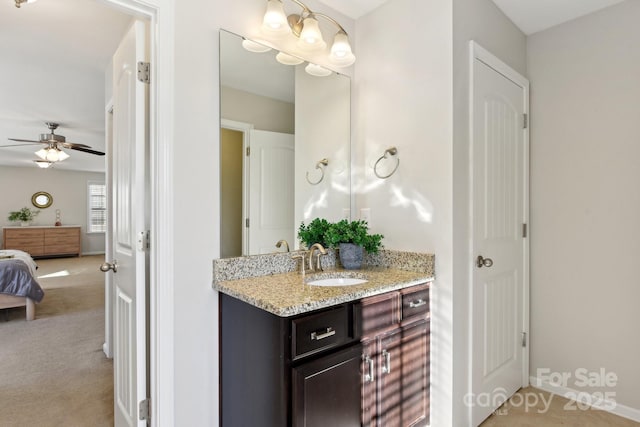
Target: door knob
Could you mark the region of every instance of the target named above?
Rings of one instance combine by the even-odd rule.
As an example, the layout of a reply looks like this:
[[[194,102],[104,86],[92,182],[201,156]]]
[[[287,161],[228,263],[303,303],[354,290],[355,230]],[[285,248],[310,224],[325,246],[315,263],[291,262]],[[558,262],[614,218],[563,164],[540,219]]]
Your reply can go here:
[[[99,267],[101,271],[106,273],[107,272],[112,269],[115,274],[117,271],[117,260],[113,260],[115,261],[113,263],[105,262],[102,264]]]
[[[479,255],[476,260],[476,265],[478,268],[487,267],[492,267],[494,261],[490,258],[485,258],[481,255]]]

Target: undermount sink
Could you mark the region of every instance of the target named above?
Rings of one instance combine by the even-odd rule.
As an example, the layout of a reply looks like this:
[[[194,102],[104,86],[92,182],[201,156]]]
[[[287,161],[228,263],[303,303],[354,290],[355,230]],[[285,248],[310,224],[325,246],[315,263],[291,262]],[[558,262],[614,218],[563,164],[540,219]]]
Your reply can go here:
[[[332,286],[348,286],[362,284],[369,281],[365,279],[360,277],[330,277],[320,279],[310,280],[306,282],[308,285],[315,286],[323,286],[327,287]]]

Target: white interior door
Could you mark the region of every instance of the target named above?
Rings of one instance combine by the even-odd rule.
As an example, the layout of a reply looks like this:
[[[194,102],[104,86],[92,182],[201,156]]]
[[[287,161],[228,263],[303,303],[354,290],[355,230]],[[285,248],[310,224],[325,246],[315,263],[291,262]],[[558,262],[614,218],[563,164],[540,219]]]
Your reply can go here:
[[[473,227],[472,324],[472,392],[474,397],[472,409],[473,425],[478,425],[524,384],[528,362],[526,342],[528,293],[527,288],[527,244],[523,232],[527,211],[527,168],[528,160],[525,114],[528,87],[507,77],[476,57],[473,61],[472,123],[473,141],[472,145],[473,183]]]
[[[275,244],[281,239],[285,239],[292,246],[295,238],[294,211],[294,136],[290,134],[256,130],[250,130],[249,181],[249,215],[248,242],[249,254],[271,253],[275,251]]]
[[[147,398],[147,340],[146,301],[148,277],[148,267],[145,238],[148,207],[146,187],[146,170],[148,91],[148,86],[137,79],[137,62],[147,62],[147,29],[145,23],[136,20],[121,42],[113,58],[113,143],[111,180],[112,184],[112,213],[113,227],[110,231],[114,261],[117,265],[117,272],[113,270],[114,297],[114,396],[115,426],[144,426],[147,422],[139,419],[139,403]]]

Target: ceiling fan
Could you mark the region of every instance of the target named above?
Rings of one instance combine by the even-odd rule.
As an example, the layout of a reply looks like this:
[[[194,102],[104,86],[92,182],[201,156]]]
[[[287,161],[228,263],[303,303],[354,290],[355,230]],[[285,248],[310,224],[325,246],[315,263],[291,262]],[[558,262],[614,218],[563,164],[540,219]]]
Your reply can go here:
[[[55,150],[59,152],[62,152],[61,148],[66,148],[101,156],[105,156],[105,153],[91,149],[89,145],[67,142],[65,137],[54,133],[60,124],[57,123],[49,122],[45,122],[51,133],[40,134],[40,138],[38,141],[32,140],[12,138],[8,138],[10,141],[23,142],[28,144],[6,145],[1,147],[5,147],[19,146],[33,144],[45,144],[48,146],[42,149],[44,150]]]

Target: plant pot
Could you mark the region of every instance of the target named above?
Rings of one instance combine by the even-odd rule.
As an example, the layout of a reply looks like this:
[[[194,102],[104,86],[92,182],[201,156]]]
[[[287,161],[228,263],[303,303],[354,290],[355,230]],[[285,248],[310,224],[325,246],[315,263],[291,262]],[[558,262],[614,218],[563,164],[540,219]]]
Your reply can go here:
[[[350,243],[340,243],[339,248],[339,257],[343,267],[346,269],[360,269],[362,265],[364,252],[364,247]]]
[[[20,224],[22,227],[26,227],[30,226],[30,221],[21,221]]]

